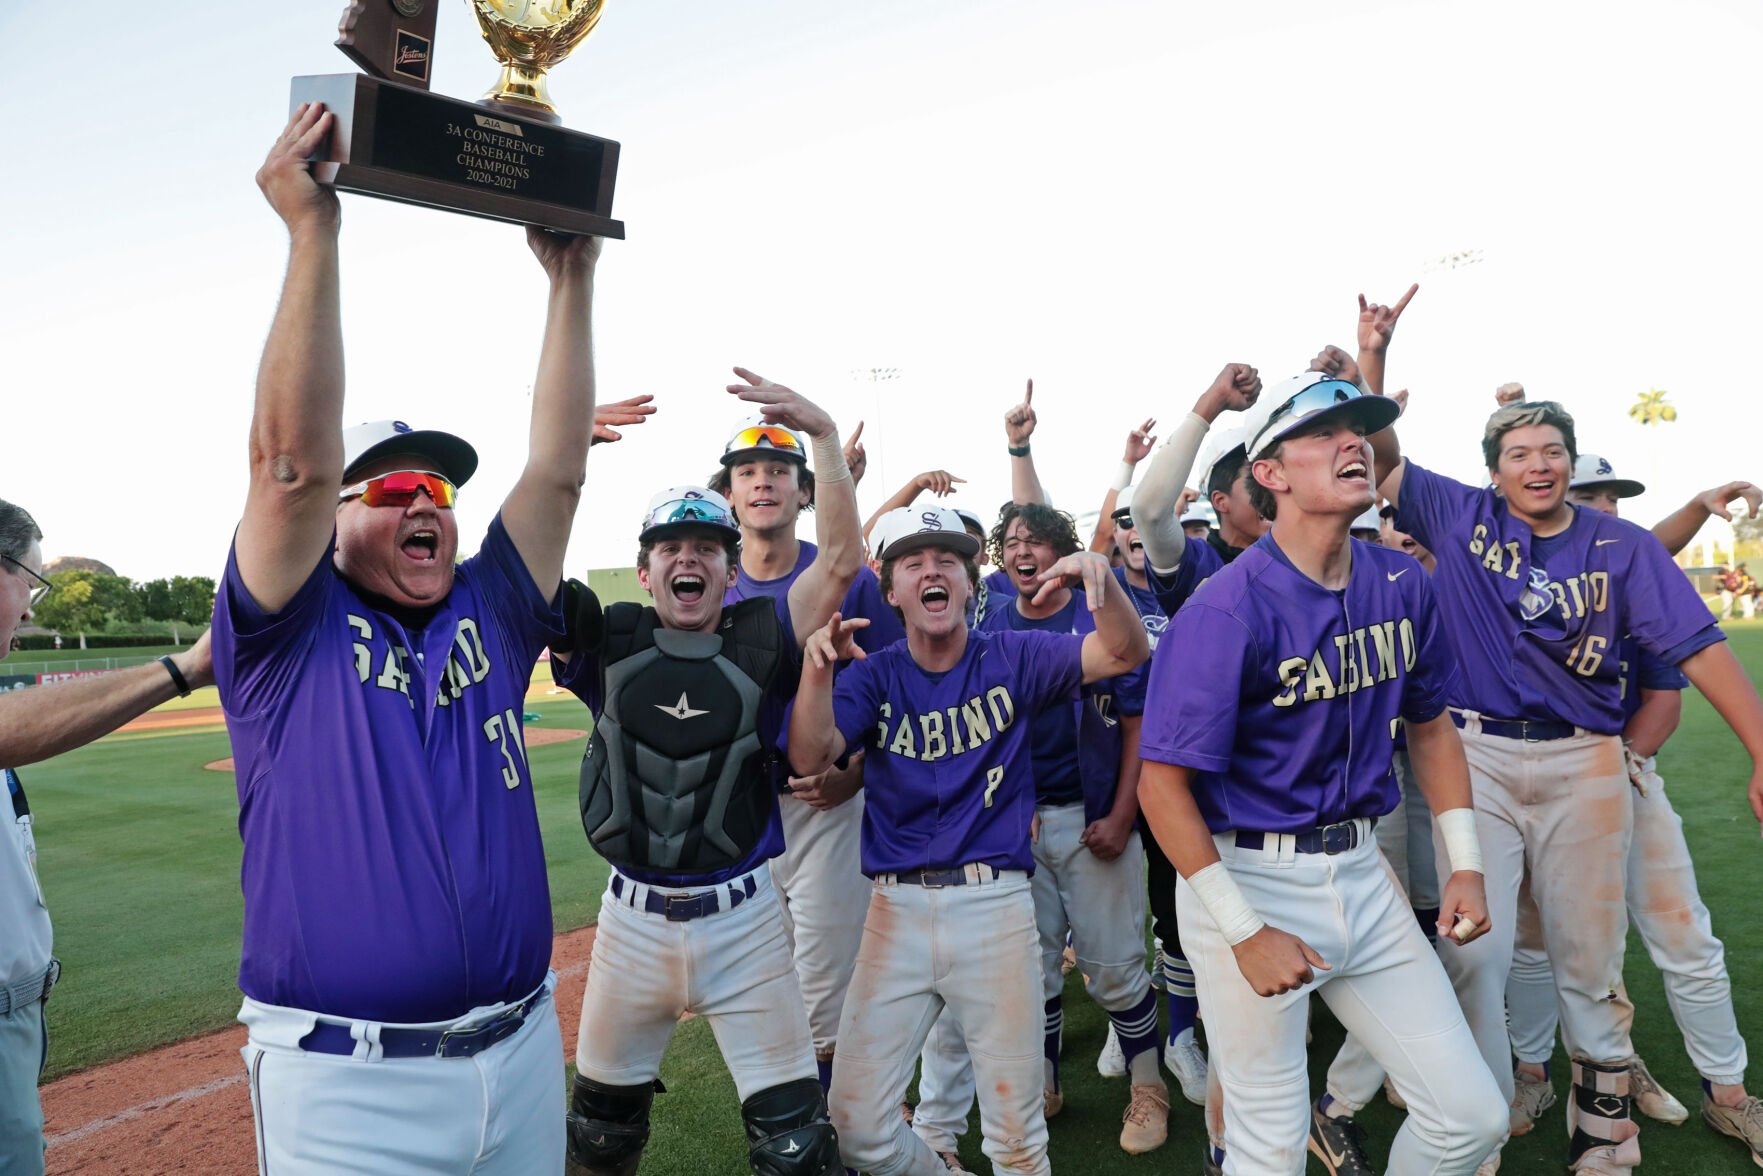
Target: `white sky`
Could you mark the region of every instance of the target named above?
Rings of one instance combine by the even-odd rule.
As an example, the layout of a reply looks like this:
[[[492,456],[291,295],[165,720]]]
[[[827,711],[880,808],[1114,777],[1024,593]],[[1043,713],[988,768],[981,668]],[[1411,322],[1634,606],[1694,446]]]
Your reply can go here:
[[[1763,10],[1751,0],[1670,4],[1176,3],[1169,0],[958,0],[886,5],[820,0],[612,0],[598,31],[551,80],[567,125],[623,142],[616,212],[630,231],[601,261],[596,322],[602,399],[654,392],[663,411],[621,445],[595,449],[569,555],[571,571],[630,562],[641,507],[657,488],[706,477],[740,408],[722,391],[736,362],[803,390],[850,427],[863,417],[873,463],[860,495],[866,510],[918,469],[945,467],[970,480],[962,502],[988,512],[1008,493],[1000,417],[1034,376],[1041,472],[1058,504],[1082,512],[1101,496],[1128,428],[1149,414],[1173,423],[1225,361],[1254,362],[1269,383],[1300,370],[1324,342],[1351,347],[1356,292],[1386,301],[1423,282],[1398,335],[1389,378],[1415,395],[1402,435],[1410,455],[1461,477],[1477,476],[1479,426],[1503,380],[1564,400],[1579,418],[1581,444],[1654,487],[1630,514],[1649,523],[1699,488],[1731,476],[1763,480],[1754,371],[1762,255],[1755,120],[1763,104]],[[253,374],[284,266],[285,236],[251,177],[284,120],[290,76],[354,69],[331,45],[342,0],[225,6],[114,5],[79,21],[57,5],[0,5],[0,59],[9,129],[0,157],[0,493],[38,515],[50,554],[92,555],[134,578],[217,572],[242,501]],[[463,433],[485,458],[459,509],[469,548],[520,468],[543,308],[544,278],[514,227],[347,196],[343,249],[349,421],[389,416]],[[440,0],[434,90],[471,99],[496,71],[464,3]],[[1649,386],[1669,389],[1681,420],[1644,431],[1625,412]],[[1473,248],[1485,259],[1467,269],[1422,272],[1434,258]],[[850,376],[863,367],[898,367],[901,379],[874,387]]]

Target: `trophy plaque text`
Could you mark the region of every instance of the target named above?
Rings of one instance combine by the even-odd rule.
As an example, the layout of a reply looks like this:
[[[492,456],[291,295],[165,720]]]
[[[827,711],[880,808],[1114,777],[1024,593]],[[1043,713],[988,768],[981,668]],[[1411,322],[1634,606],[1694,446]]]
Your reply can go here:
[[[603,0],[472,0],[485,35],[503,64],[503,79],[485,101],[473,103],[427,92],[436,0],[356,0],[344,14],[338,45],[369,73],[297,77],[293,80],[290,109],[304,102],[322,102],[334,116],[333,133],[312,160],[315,178],[340,190],[583,235],[624,238],[624,223],[610,217],[620,148],[617,142],[568,129],[558,122],[543,84],[545,68],[563,58],[596,23]]]

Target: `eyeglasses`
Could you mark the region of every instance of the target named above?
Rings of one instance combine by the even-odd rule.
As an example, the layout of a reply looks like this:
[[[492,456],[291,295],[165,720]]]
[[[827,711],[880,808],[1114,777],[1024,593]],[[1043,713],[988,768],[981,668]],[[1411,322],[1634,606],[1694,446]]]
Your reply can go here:
[[[339,493],[340,502],[359,496],[365,505],[372,507],[385,506],[406,507],[414,502],[419,491],[425,493],[437,508],[452,508],[458,492],[453,484],[439,475],[423,471],[397,471],[345,487]]]
[[[1325,379],[1305,387],[1274,409],[1246,451],[1251,458],[1280,434],[1289,430],[1281,428],[1281,423],[1290,420],[1301,420],[1334,406],[1362,398],[1366,394],[1353,385],[1339,379]]]
[[[1117,529],[1134,529],[1135,525],[1131,514],[1114,514],[1113,521]]]
[[[29,607],[33,608],[52,591],[54,585],[42,575],[10,555],[0,554],[0,559],[13,566],[37,583],[30,589]]]
[[[725,455],[749,449],[769,448],[805,458],[803,446],[799,437],[788,429],[772,426],[755,426],[744,429],[732,438],[725,449]]]

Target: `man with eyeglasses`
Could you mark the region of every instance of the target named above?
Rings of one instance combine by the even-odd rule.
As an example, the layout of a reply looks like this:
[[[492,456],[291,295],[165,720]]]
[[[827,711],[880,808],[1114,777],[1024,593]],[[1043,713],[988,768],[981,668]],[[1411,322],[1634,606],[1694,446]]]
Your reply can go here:
[[[1272,410],[1245,446],[1255,508],[1273,525],[1261,539],[1199,587],[1166,627],[1161,645],[1181,649],[1212,672],[1194,675],[1182,659],[1159,657],[1152,662],[1142,734],[1141,807],[1181,877],[1177,897],[1181,941],[1195,976],[1223,1104],[1223,1173],[1298,1174],[1304,1170],[1309,1122],[1305,1050],[1308,997],[1315,991],[1408,1090],[1410,1117],[1391,1147],[1390,1170],[1467,1176],[1503,1136],[1506,1116],[1491,1074],[1470,1064],[1474,1043],[1445,976],[1377,851],[1371,830],[1398,801],[1391,770],[1393,721],[1404,718],[1420,782],[1441,822],[1454,871],[1445,891],[1443,928],[1467,940],[1487,930],[1467,771],[1443,701],[1456,673],[1430,583],[1411,559],[1350,538],[1349,525],[1374,499],[1368,434],[1394,420],[1394,404],[1313,371],[1274,390]],[[1448,1099],[1432,1079],[1453,1073]]]
[[[333,123],[321,105],[302,104],[258,171],[259,186],[290,232],[289,266],[259,372],[249,444],[250,485],[215,607],[215,670],[235,755],[243,843],[244,936],[239,981],[260,1168],[271,1173],[464,1172],[517,1176],[563,1169],[565,1127],[557,1111],[562,1054],[549,970],[553,931],[544,855],[522,734],[523,701],[536,657],[562,629],[562,564],[596,421],[590,319],[598,241],[528,229],[527,242],[550,280],[547,315],[534,389],[528,460],[475,555],[456,563],[455,495],[477,468],[475,449],[455,435],[384,420],[344,430],[337,195],[314,181],[306,161]]]
[[[6,830],[0,834],[0,1171],[10,1176],[41,1176],[44,1170],[43,1118],[36,1086],[48,1053],[45,1006],[61,969],[51,954],[52,930],[37,872],[32,813],[17,768],[72,750],[108,733],[155,706],[212,681],[207,634],[189,648],[148,665],[99,676],[0,694],[0,757],[7,795],[0,819]],[[41,533],[29,512],[0,499],[0,660],[9,654],[16,633],[53,586],[42,574]]]

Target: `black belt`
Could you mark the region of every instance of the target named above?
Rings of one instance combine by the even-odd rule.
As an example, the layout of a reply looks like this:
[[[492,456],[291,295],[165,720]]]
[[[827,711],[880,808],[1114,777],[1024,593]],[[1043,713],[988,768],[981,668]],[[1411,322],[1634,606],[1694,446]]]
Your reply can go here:
[[[669,921],[687,921],[719,912],[721,891],[726,889],[728,896],[727,909],[732,910],[743,902],[754,897],[757,887],[755,877],[749,872],[740,888],[732,884],[691,894],[664,894],[650,886],[644,898],[644,910],[649,913],[662,915]],[[622,898],[626,881],[622,875],[613,874],[611,889],[615,897]]]
[[[1573,737],[1580,730],[1572,724],[1558,721],[1534,721],[1497,719],[1484,717],[1479,720],[1481,733],[1498,737],[1529,742],[1549,742]],[[1468,722],[1467,717],[1455,711],[1451,711],[1453,720],[1459,728],[1465,728]]]
[[[471,1057],[510,1037],[519,1030],[527,1016],[549,995],[543,986],[523,1002],[482,1025],[467,1029],[417,1029],[381,1027],[378,1043],[385,1058],[439,1057],[444,1058]],[[354,1054],[357,1044],[350,1026],[321,1022],[299,1042],[304,1051],[346,1056]]]
[[[1293,835],[1295,852],[1315,854],[1337,855],[1355,848],[1361,843],[1359,821],[1352,820],[1315,828]],[[1268,838],[1282,836],[1282,834],[1253,831],[1237,831],[1234,835],[1236,848],[1254,851],[1263,849]],[[1375,828],[1376,818],[1365,819],[1367,832]]]
[[[967,865],[946,869],[919,869],[889,874],[895,884],[915,885],[927,888],[938,888],[993,881],[997,880],[998,872],[995,868],[983,863],[974,863],[973,876],[969,875]]]

